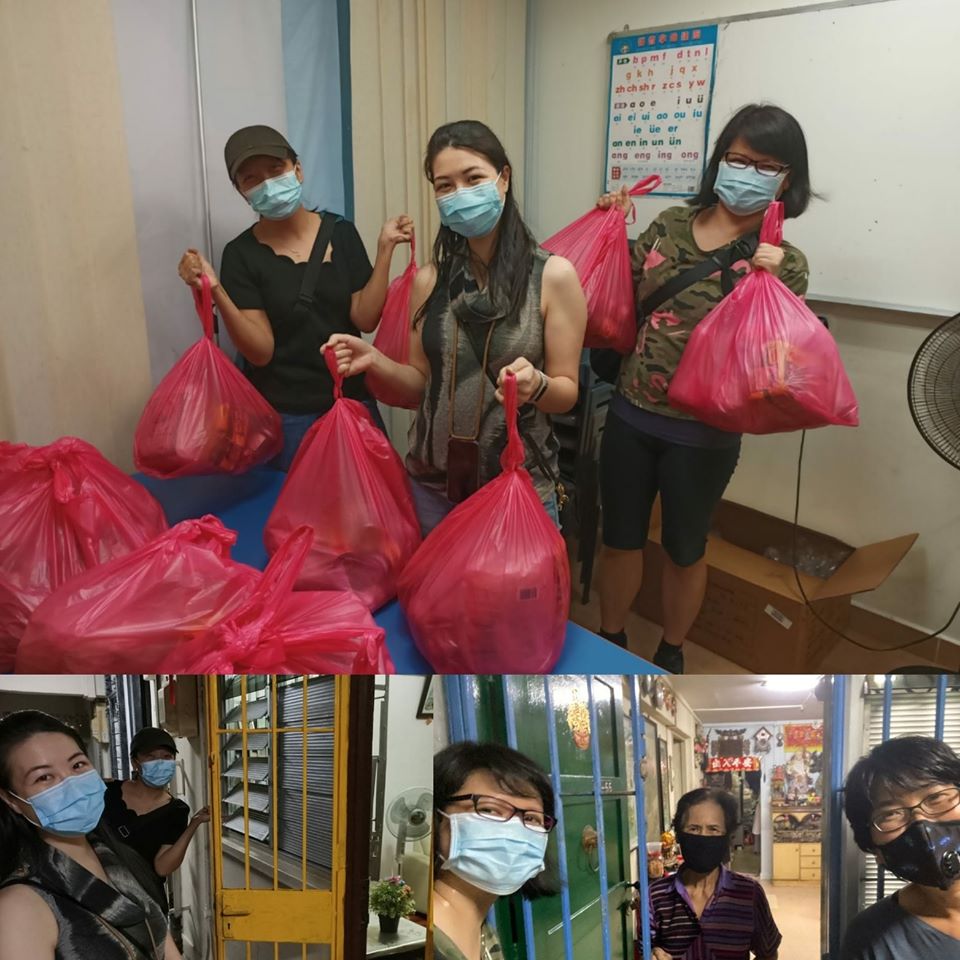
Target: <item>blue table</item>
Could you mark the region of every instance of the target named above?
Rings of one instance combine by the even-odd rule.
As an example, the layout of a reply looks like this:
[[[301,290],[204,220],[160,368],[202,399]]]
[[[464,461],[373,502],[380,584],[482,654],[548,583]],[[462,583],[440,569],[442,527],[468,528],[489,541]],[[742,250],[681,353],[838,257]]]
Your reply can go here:
[[[225,526],[237,532],[237,542],[232,552],[233,559],[262,570],[269,559],[262,538],[263,528],[287,474],[265,468],[257,468],[239,477],[213,476],[160,480],[139,474],[135,476],[160,502],[171,525],[183,520],[210,514],[217,516]],[[553,671],[557,674],[658,674],[664,671],[646,661],[627,652],[579,626],[569,622],[563,652]],[[399,674],[431,674],[430,666],[417,650],[400,606],[395,600],[375,614],[375,621],[385,630],[388,649]]]

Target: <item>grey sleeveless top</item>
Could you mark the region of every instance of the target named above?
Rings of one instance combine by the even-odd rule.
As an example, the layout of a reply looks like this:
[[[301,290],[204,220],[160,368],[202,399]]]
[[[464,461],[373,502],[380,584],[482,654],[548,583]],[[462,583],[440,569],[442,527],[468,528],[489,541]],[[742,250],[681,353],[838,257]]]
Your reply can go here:
[[[147,894],[109,846],[91,835],[90,840],[111,883],[107,884],[66,855],[47,844],[40,862],[23,868],[3,884],[22,883],[34,890],[47,904],[53,913],[59,930],[55,960],[162,960],[167,932],[167,921],[159,905]]]
[[[503,407],[495,398],[495,382],[500,370],[522,356],[540,370],[545,364],[544,321],[540,308],[543,269],[550,253],[536,249],[524,305],[517,317],[509,317],[506,303],[493,302],[486,289],[481,291],[464,263],[455,264],[446,290],[439,291],[422,322],[422,343],[431,370],[424,397],[410,431],[407,467],[413,478],[442,491],[445,487],[454,347],[456,343],[456,376],[452,431],[459,436],[473,437],[479,416],[480,480],[481,486],[501,473],[500,456],[506,444],[506,425]],[[520,408],[520,429],[527,455],[525,464],[542,499],[553,493],[558,475],[558,442],[548,416],[529,403]],[[482,371],[482,357],[490,333],[487,372]]]

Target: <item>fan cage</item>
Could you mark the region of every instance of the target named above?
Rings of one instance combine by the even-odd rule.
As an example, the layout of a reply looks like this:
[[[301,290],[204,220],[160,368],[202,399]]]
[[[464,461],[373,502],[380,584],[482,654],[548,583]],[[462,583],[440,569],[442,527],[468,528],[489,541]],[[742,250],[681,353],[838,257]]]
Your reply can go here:
[[[950,318],[930,333],[922,343],[912,361],[908,378],[908,401],[911,415],[921,436],[938,455],[953,466],[960,469],[960,313]]]

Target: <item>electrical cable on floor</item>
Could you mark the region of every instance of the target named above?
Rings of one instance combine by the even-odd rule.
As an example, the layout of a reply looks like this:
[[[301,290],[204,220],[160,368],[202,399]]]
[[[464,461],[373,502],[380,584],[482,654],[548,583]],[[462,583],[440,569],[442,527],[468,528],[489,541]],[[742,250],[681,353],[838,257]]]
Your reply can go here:
[[[797,565],[799,522],[800,496],[803,458],[806,433],[805,429],[802,433],[798,458],[793,532],[792,566],[798,589],[805,605],[817,620],[835,634],[861,649],[871,652],[895,652],[902,651],[928,640],[940,637],[952,624],[960,612],[960,601],[955,607],[949,619],[939,630],[901,645],[889,647],[873,647],[852,638],[835,627],[820,615],[805,592]]]

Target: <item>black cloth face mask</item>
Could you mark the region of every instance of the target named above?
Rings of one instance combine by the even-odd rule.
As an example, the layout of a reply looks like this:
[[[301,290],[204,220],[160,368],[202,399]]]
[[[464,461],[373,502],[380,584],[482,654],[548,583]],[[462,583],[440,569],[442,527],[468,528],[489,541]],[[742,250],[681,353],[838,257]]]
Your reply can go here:
[[[685,866],[697,873],[708,874],[715,870],[729,859],[729,847],[730,839],[728,835],[716,836],[707,836],[682,832],[678,836],[681,852]]]
[[[960,877],[960,820],[935,822],[915,819],[899,837],[877,848],[883,857],[884,866],[902,880],[946,890]]]

